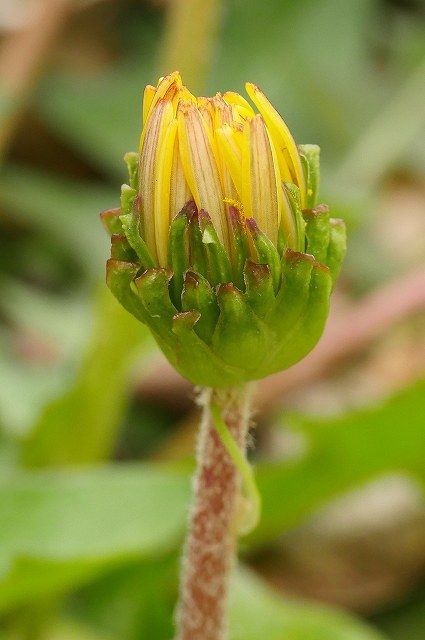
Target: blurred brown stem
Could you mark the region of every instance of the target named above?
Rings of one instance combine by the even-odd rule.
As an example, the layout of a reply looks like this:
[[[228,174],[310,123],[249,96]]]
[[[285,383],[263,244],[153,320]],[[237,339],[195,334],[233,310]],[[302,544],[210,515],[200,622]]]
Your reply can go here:
[[[44,65],[47,61],[53,45],[66,22],[75,4],[72,0],[40,0],[37,9],[36,17],[28,27],[7,37],[0,51],[0,160],[2,159],[21,115],[33,91]]]

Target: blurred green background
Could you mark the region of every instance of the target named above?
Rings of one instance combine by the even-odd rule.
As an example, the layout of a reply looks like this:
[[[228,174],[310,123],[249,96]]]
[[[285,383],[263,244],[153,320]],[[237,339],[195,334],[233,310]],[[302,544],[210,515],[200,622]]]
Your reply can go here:
[[[349,250],[325,335],[316,350],[301,364],[260,384],[256,398],[255,450],[251,451],[263,500],[262,523],[240,546],[241,562],[232,585],[231,640],[421,640],[425,639],[425,259],[425,6],[421,0],[202,0],[0,0],[0,640],[170,640],[180,554],[189,499],[197,416],[190,386],[169,368],[143,327],[118,307],[103,282],[109,242],[99,223],[98,212],[119,203],[119,187],[125,176],[122,154],[139,146],[142,87],[176,68],[197,95],[242,88],[246,79],[259,84],[287,120],[297,141],[319,143],[322,150],[322,197],[336,217],[344,216],[349,229]]]

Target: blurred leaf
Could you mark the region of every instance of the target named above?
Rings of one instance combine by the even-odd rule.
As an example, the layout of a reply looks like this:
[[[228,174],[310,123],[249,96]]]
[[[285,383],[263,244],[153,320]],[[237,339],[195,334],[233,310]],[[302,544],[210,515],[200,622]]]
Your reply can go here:
[[[341,190],[353,189],[357,192],[359,184],[366,191],[375,187],[396,162],[420,135],[425,125],[425,115],[423,107],[425,100],[425,84],[423,80],[425,73],[425,58],[414,71],[402,87],[388,99],[373,120],[356,140],[347,156],[332,177],[336,184],[340,185]],[[347,193],[348,199],[351,193]]]
[[[208,91],[235,89],[240,91],[246,79],[259,84],[286,119],[297,140],[316,143],[326,150],[326,157],[349,146],[366,120],[386,95],[388,89],[384,73],[380,77],[380,83],[376,83],[375,71],[369,56],[367,37],[373,16],[375,2],[371,0],[348,0],[342,4],[336,0],[306,0],[302,2],[270,0],[250,6],[250,11],[246,11],[246,4],[240,0],[233,0],[226,5],[221,43]]]
[[[119,8],[119,17],[114,21],[110,38],[115,43],[117,56],[109,66],[94,69],[80,67],[77,71],[56,68],[54,72],[47,74],[38,89],[37,98],[37,110],[48,126],[57,132],[62,140],[82,153],[90,161],[115,179],[124,176],[122,158],[125,152],[137,150],[141,131],[142,98],[145,84],[156,84],[157,80],[152,70],[157,57],[158,46],[161,42],[162,14],[157,5],[152,7],[149,3],[133,3]],[[169,68],[160,72],[164,74],[173,71]]]
[[[271,590],[251,572],[240,570],[236,575],[231,592],[230,625],[230,640],[257,640],[262,637],[271,640],[385,640],[385,636],[357,620],[348,614],[305,602],[303,603],[290,598],[286,598]]]
[[[49,621],[50,616],[44,615],[38,611],[25,611],[22,616],[22,612],[16,616],[7,632],[3,633],[0,632],[0,640],[19,640],[36,637],[39,640],[115,640],[114,637],[100,633],[93,629],[67,617],[59,618]]]
[[[17,360],[15,355],[10,353],[6,343],[0,362],[0,377],[1,381],[0,390],[0,429],[12,436],[21,437],[26,434],[47,402],[51,401],[54,396],[63,392],[69,379],[69,373],[59,366],[36,364],[30,364]],[[0,347],[2,344],[7,335],[0,335]]]
[[[157,640],[169,640],[173,635],[173,613],[178,591],[177,581],[180,562],[179,554],[173,552],[160,558],[146,559],[122,566],[101,576],[91,584],[81,589],[68,607],[68,611],[79,620],[93,628],[100,629],[121,640],[137,640],[141,638],[151,638]]]
[[[4,566],[0,566],[0,614],[21,606],[34,605],[40,604],[47,597],[56,597],[64,595],[71,589],[91,581],[109,567],[114,566],[113,562],[86,559],[87,560],[74,560],[67,562],[39,560],[32,558],[19,557]]]
[[[293,422],[307,437],[307,452],[299,460],[282,463],[263,463],[258,465],[257,472],[258,483],[263,502],[262,518],[258,527],[249,537],[249,541],[257,543],[278,536],[281,532],[298,524],[316,509],[327,501],[354,487],[388,471],[402,471],[415,475],[419,480],[425,481],[424,451],[425,447],[424,417],[425,413],[425,381],[421,381],[414,386],[385,401],[379,406],[349,413],[336,419],[316,420],[294,417]]]
[[[121,421],[130,396],[128,391],[129,379],[129,367],[136,354],[136,349],[147,344],[152,344],[148,331],[119,305],[106,287],[102,285],[96,311],[96,323],[87,353],[81,368],[74,382],[64,395],[54,400],[45,407],[36,425],[23,445],[23,456],[26,464],[34,466],[88,463],[101,460],[110,455],[116,440]]]
[[[93,184],[68,180],[19,166],[6,165],[0,171],[0,204],[2,208],[12,213],[19,221],[34,226],[55,240],[65,254],[70,255],[83,267],[91,280],[98,281],[103,277],[105,260],[109,252],[109,240],[100,223],[98,214],[101,210],[116,205],[119,200],[119,189],[113,191],[100,184]]]
[[[50,626],[43,635],[42,640],[113,640],[111,637],[94,631],[94,630],[76,623],[70,620],[63,620],[55,623]]]
[[[71,358],[80,352],[93,325],[92,310],[93,303],[84,296],[81,291],[72,293],[68,296],[48,293],[39,288],[32,287],[17,280],[11,280],[2,279],[2,310],[14,327],[32,333],[35,338],[39,337],[52,346],[57,356]]]
[[[42,116],[70,146],[79,150],[90,161],[115,179],[124,178],[122,158],[127,151],[137,150],[141,131],[141,115],[143,91],[145,84],[157,82],[149,73],[149,68],[144,61],[144,65],[116,67],[102,74],[91,75],[55,74],[46,78],[39,93],[38,105]]]
[[[425,590],[422,586],[420,590],[409,597],[408,601],[404,602],[393,610],[386,611],[373,617],[373,623],[389,635],[392,640],[423,640],[425,625]]]
[[[77,585],[112,563],[134,557],[151,557],[175,546],[182,535],[186,520],[185,507],[191,494],[187,475],[148,466],[139,465],[103,468],[77,472],[4,472],[0,478],[0,568],[3,574],[0,584],[0,611],[50,593]]]

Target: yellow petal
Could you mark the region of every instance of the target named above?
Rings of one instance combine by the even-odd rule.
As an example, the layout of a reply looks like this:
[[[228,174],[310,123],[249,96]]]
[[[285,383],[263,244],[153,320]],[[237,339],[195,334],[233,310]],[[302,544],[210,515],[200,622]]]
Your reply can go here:
[[[145,126],[146,121],[147,117],[156,89],[153,85],[146,85],[144,90],[143,103],[143,126]]]
[[[165,99],[171,101],[182,85],[180,74],[176,71],[160,79],[158,86],[153,96],[148,109],[147,110],[145,122],[141,135],[139,148],[142,149],[143,144],[146,133],[146,128],[154,108],[159,101]]]
[[[217,94],[213,99],[213,119],[214,143],[219,161],[218,165],[225,198],[236,199],[237,195],[232,179],[226,164],[225,159],[219,148],[219,143],[217,137],[217,131],[225,124],[229,125],[233,124],[232,108],[224,100],[221,94]],[[229,231],[230,231],[229,220],[229,216],[227,215],[227,219]],[[226,212],[228,212],[228,208],[226,205]]]
[[[212,99],[208,98],[203,98],[201,103],[198,98],[198,108],[199,112],[202,116],[210,131],[212,134],[214,127],[214,109]]]
[[[220,180],[213,140],[206,124],[198,110],[191,102],[180,102],[177,112],[180,155],[185,176],[196,203],[198,209],[204,208],[209,214],[219,237],[222,243],[228,248],[227,225],[224,203],[224,196]]]
[[[217,94],[213,100],[214,112],[214,128],[215,130],[219,128],[225,124],[233,124],[233,117],[232,110],[231,106],[226,103],[221,95]]]
[[[243,134],[241,130],[227,124],[224,124],[221,128],[217,129],[216,134],[217,145],[220,153],[225,163],[240,199],[242,186],[241,161],[241,150]]]
[[[170,184],[170,216],[171,220],[177,215],[188,201],[194,199],[191,193],[184,174],[183,167],[180,156],[178,138],[176,138],[174,146],[173,161]]]
[[[228,167],[225,156],[220,145],[219,132],[224,125],[229,126],[233,125],[233,120],[232,107],[226,103],[221,95],[217,94],[213,100],[214,110],[214,142],[217,152],[219,172],[224,194],[227,229],[227,234],[230,239],[233,233],[231,226],[229,208],[229,201],[233,201],[237,200],[238,196],[235,185]]]
[[[287,245],[290,249],[296,250],[298,245],[297,240],[297,229],[289,198],[286,191],[282,185],[281,191],[282,199],[282,210],[280,222],[280,226],[282,229]]]
[[[245,98],[238,93],[229,91],[223,95],[224,100],[230,105],[240,107],[243,112],[247,114],[247,116],[252,118],[255,114],[251,106]]]
[[[260,228],[276,246],[278,237],[279,209],[281,202],[281,182],[279,169],[274,160],[270,139],[262,116],[258,115],[247,122],[244,131],[244,138],[246,145],[246,150],[242,157],[242,202],[246,216],[254,218]]]
[[[182,82],[180,74],[177,70],[167,75],[160,78],[157,85],[157,91],[159,98],[157,99],[162,99],[170,86],[173,84],[177,84],[178,87],[182,87]]]
[[[155,260],[157,256],[155,237],[154,200],[154,194],[155,174],[157,159],[159,142],[163,139],[165,132],[173,118],[173,109],[170,101],[166,100],[160,100],[154,107],[147,122],[143,144],[140,155],[139,166],[139,192],[142,196],[141,201],[141,206],[143,214],[144,231],[145,237],[148,247],[151,251]]]
[[[176,114],[177,107],[180,100],[188,101],[192,101],[196,106],[197,102],[196,97],[184,86],[180,86],[173,96],[172,100],[173,104],[174,111]]]
[[[244,125],[247,119],[252,117],[251,112],[247,110],[240,106],[234,105],[233,104],[232,109],[233,117],[234,121]]]
[[[148,112],[147,117],[149,117],[158,101],[165,99],[168,100],[172,100],[176,93],[181,89],[182,85],[180,74],[176,71],[164,77],[159,83],[152,101]]]
[[[154,214],[155,238],[158,260],[160,267],[166,267],[168,263],[168,238],[171,219],[170,205],[171,189],[171,175],[173,164],[174,152],[177,130],[177,120],[173,119],[167,128],[161,127],[155,168],[154,181]]]
[[[289,129],[279,114],[261,90],[255,85],[251,83],[246,83],[246,89],[248,94],[262,115],[266,123],[278,152],[278,156],[279,164],[282,180],[294,182],[300,189],[302,207],[305,203],[305,198],[306,186],[304,173],[299,153],[297,147]]]

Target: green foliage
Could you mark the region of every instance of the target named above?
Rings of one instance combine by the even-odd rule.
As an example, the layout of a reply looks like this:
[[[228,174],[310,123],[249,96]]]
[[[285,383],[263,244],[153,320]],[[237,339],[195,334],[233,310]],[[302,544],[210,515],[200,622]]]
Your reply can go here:
[[[256,640],[261,637],[271,640],[386,640],[384,636],[352,618],[346,614],[329,610],[325,608],[288,599],[283,601],[257,578],[246,571],[242,571],[237,574],[233,587],[232,595],[230,627],[231,633],[230,640]]]
[[[31,466],[55,466],[96,462],[109,457],[115,444],[120,423],[127,405],[127,397],[126,390],[129,383],[128,366],[134,358],[136,348],[149,339],[146,331],[118,306],[105,289],[101,290],[96,311],[97,321],[90,340],[88,350],[75,380],[66,392],[45,406],[38,420],[23,444],[22,451],[24,464]]]
[[[1,550],[0,563],[2,578],[0,585],[0,611],[22,603],[28,603],[82,583],[102,569],[108,568],[112,563],[122,562],[132,557],[154,557],[180,542],[186,520],[185,509],[189,496],[189,484],[187,476],[159,468],[132,466],[81,471],[7,472],[0,478],[0,546]]]
[[[258,482],[263,501],[262,519],[258,527],[252,534],[252,541],[266,540],[283,530],[299,523],[311,512],[326,501],[379,475],[388,472],[407,472],[425,484],[423,453],[425,445],[425,432],[423,422],[425,410],[425,380],[384,402],[378,407],[352,413],[322,422],[299,417],[293,419],[293,426],[299,428],[305,439],[306,454],[291,463],[259,464],[257,470]]]

